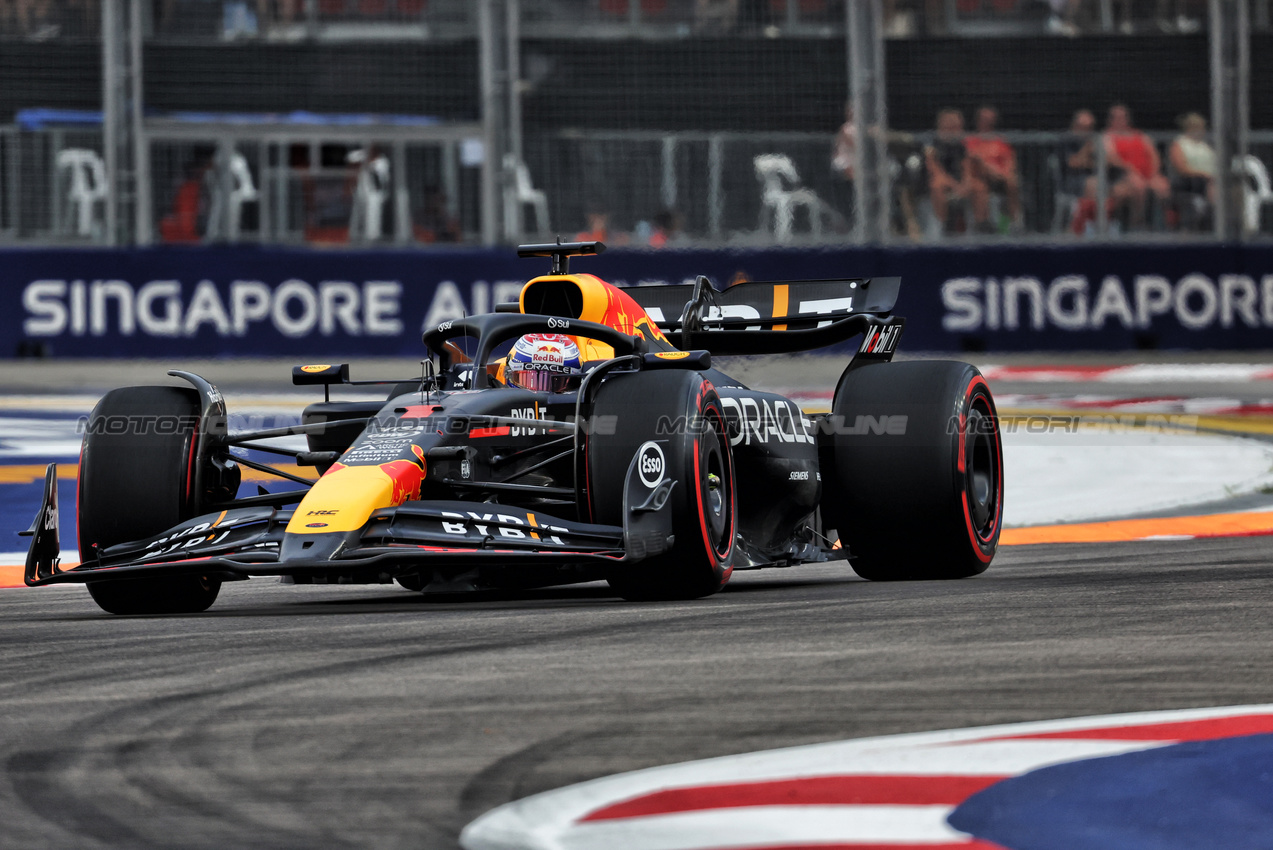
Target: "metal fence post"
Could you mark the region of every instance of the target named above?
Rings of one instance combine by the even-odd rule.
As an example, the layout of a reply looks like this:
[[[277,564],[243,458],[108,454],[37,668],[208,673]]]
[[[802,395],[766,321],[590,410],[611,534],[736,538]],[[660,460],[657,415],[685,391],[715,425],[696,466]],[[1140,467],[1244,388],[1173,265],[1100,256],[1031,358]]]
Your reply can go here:
[[[122,108],[120,93],[121,64],[119,60],[119,23],[121,0],[102,0],[102,79],[103,85],[102,102],[104,163],[109,193],[105,203],[105,242],[114,246],[118,241],[117,215],[120,184],[119,174],[120,120]]]
[[[498,160],[499,125],[501,113],[496,61],[497,47],[497,29],[494,17],[493,0],[479,0],[478,5],[480,82],[482,110],[481,119],[483,130],[483,157],[481,169],[481,237],[484,244],[493,246],[498,240],[500,204],[498,178],[501,166]]]
[[[1244,237],[1244,226],[1240,210],[1245,194],[1245,161],[1249,124],[1249,54],[1250,27],[1246,0],[1209,0],[1212,113],[1212,124],[1217,164],[1216,185],[1215,234],[1218,238],[1232,240]],[[1235,187],[1235,174],[1243,182]]]
[[[853,110],[856,141],[854,176],[855,199],[853,232],[857,243],[885,242],[889,233],[890,205],[887,147],[888,127],[884,70],[884,45],[882,35],[882,13],[880,0],[860,0],[845,4],[849,85]]]
[[[143,17],[141,0],[129,0],[129,50],[131,70],[129,94],[131,103],[129,116],[133,145],[133,172],[134,240],[137,245],[149,245],[153,240],[153,215],[149,141],[146,135],[144,120],[143,95],[144,76],[143,63]]]

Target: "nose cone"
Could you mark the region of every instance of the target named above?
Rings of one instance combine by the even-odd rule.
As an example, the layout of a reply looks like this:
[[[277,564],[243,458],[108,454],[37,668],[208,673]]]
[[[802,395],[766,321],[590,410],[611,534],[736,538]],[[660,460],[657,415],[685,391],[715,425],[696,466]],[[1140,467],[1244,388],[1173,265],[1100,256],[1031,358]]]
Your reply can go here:
[[[308,561],[324,561],[329,560],[340,551],[348,536],[347,533],[317,533],[301,535],[286,534],[280,549],[280,562],[303,560]]]
[[[287,528],[287,535],[309,536],[355,531],[363,527],[374,510],[397,506],[407,501],[419,499],[422,485],[427,473],[424,448],[412,444],[401,450],[402,458],[383,462],[348,465],[365,446],[357,446],[346,453],[342,462],[335,465],[317,481],[298,506]]]

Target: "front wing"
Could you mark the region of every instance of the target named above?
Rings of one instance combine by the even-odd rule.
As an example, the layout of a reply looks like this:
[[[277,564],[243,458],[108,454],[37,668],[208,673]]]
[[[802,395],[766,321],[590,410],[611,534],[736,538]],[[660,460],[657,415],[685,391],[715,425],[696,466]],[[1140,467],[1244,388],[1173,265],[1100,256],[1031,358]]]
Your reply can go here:
[[[33,537],[26,564],[25,583],[30,586],[184,574],[196,574],[228,580],[260,576],[336,576],[353,581],[413,574],[426,567],[501,566],[565,564],[619,564],[637,561],[666,551],[674,542],[668,497],[678,482],[667,480],[653,493],[641,482],[634,459],[628,470],[623,527],[577,522],[511,506],[460,501],[422,501],[376,510],[363,527],[315,549],[325,552],[325,557],[283,555],[286,529],[295,511],[264,507],[233,508],[187,521],[154,539],[117,544],[95,553],[82,553],[85,562],[68,570],[60,569],[58,532],[56,518],[57,488],[55,464],[49,466],[43,503],[29,534]]]

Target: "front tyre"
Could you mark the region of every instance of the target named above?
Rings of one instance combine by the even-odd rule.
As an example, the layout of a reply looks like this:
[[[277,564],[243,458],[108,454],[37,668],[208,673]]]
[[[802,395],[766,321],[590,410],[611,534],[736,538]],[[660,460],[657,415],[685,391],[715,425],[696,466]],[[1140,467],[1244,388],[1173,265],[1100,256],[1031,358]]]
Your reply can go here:
[[[207,610],[219,595],[221,581],[195,575],[183,575],[170,577],[144,579],[91,582],[87,585],[90,594],[96,603],[106,612],[118,615],[173,614],[198,613]]]
[[[848,548],[851,564],[858,574],[870,580],[951,579],[977,575],[987,569],[997,549],[1003,514],[1003,458],[997,413],[988,385],[975,366],[955,361],[910,361],[853,368],[841,380],[833,407],[832,457],[833,479],[823,498],[823,513]]]
[[[719,591],[729,579],[737,526],[736,493],[732,455],[722,404],[712,384],[695,371],[662,370],[612,376],[598,391],[594,408],[594,420],[613,416],[614,434],[590,434],[587,441],[587,475],[593,522],[623,525],[623,493],[629,465],[638,449],[651,439],[661,447],[667,477],[678,482],[669,495],[674,541],[669,551],[614,570],[608,577],[609,584],[623,599],[636,600],[701,598]]]
[[[78,480],[77,529],[81,560],[92,561],[94,550],[158,535],[200,512],[201,495],[195,492],[195,470],[200,412],[198,392],[190,388],[159,386],[118,388],[104,396],[91,413],[82,449]],[[113,614],[161,614],[194,613],[208,609],[218,596],[221,581],[194,574],[157,578],[96,581],[88,583],[89,593],[102,609]]]

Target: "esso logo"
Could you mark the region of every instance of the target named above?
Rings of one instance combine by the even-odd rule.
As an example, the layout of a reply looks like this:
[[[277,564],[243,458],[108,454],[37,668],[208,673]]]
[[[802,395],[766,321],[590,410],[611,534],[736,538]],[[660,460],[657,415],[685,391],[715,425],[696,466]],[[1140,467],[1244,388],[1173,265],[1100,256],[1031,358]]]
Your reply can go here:
[[[638,451],[638,473],[643,483],[650,489],[655,489],[663,480],[665,469],[665,458],[661,448],[656,442],[648,441],[642,445]]]
[[[569,320],[550,317],[547,322],[547,326],[551,329],[569,329],[570,325],[570,321]]]

